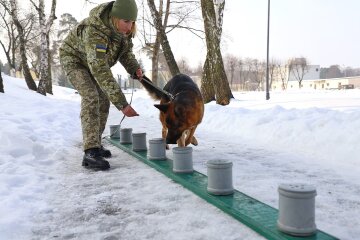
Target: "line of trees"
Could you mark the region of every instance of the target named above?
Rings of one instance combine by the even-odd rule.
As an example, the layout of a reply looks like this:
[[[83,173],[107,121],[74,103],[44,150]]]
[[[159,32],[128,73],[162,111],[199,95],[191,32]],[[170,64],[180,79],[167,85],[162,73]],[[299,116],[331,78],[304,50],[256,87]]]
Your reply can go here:
[[[184,29],[205,40],[208,49],[205,63],[202,69],[202,80],[201,89],[206,103],[215,100],[218,104],[227,105],[232,95],[225,71],[220,48],[220,43],[222,30],[223,12],[226,0],[206,0],[196,1],[188,0],[182,1],[160,0],[138,0],[139,13],[143,13],[142,20],[138,22],[144,51],[147,51],[152,60],[152,78],[156,83],[159,78],[159,68],[168,68],[170,75],[165,77],[168,79],[181,71],[173,53],[167,36],[173,32]],[[64,85],[66,78],[59,67],[58,50],[60,44],[71,28],[77,24],[77,20],[69,14],[62,15],[57,28],[53,25],[57,18],[55,14],[57,0],[51,0],[50,12],[46,13],[44,0],[29,0],[29,9],[19,5],[17,0],[0,0],[0,23],[2,27],[0,34],[7,37],[0,39],[0,43],[7,59],[6,67],[12,75],[18,71],[22,72],[29,89],[44,95],[52,93],[52,72],[59,80],[59,84]],[[39,80],[38,86],[36,85],[32,71]],[[86,3],[96,3],[96,0],[82,0]]]
[[[223,57],[221,51],[222,24],[224,15],[225,0],[186,0],[182,1],[168,0],[137,0],[139,9],[139,17],[137,23],[139,31],[138,37],[142,45],[142,49],[152,61],[152,78],[155,84],[160,86],[174,75],[180,72],[192,75],[201,76],[201,89],[205,102],[215,101],[221,105],[227,105],[233,97],[231,90],[263,90],[266,76],[266,62],[261,60],[248,58],[243,59],[239,57],[228,55]],[[28,88],[43,95],[52,94],[53,78],[57,80],[57,84],[61,86],[70,86],[61,68],[58,51],[63,40],[69,32],[78,22],[71,14],[65,13],[58,20],[55,14],[57,0],[51,0],[50,12],[45,12],[45,0],[29,0],[28,7],[18,5],[18,0],[0,0],[0,46],[6,57],[7,62],[0,65],[2,70],[13,75],[17,72],[22,72]],[[192,33],[194,37],[201,38],[206,44],[207,48],[206,61],[192,70],[184,57],[177,60],[172,51],[168,36],[173,33],[186,30]],[[270,87],[274,79],[281,79],[283,88],[285,90],[291,73],[296,79],[300,87],[309,64],[306,58],[295,58],[286,61],[272,60],[269,65]],[[320,76],[325,78],[360,75],[360,70],[348,68],[343,69],[335,65],[328,68],[321,68]],[[83,0],[84,4],[94,4],[97,0]],[[4,92],[3,80],[0,76],[0,91]],[[40,80],[37,86],[34,77]]]
[[[0,43],[3,49],[7,59],[10,72],[22,71],[27,85],[30,90],[34,90],[43,95],[47,93],[52,94],[51,67],[50,66],[50,31],[55,19],[56,0],[52,0],[51,12],[48,18],[46,19],[44,0],[29,0],[33,8],[27,11],[20,8],[17,0],[0,0],[0,6],[1,24],[3,28],[1,34],[7,35],[6,39],[1,38]],[[40,80],[37,86],[31,73],[32,68]]]
[[[342,67],[341,67],[338,65],[331,65],[330,67],[326,68],[321,68],[320,71],[320,78],[323,79],[336,78],[349,77],[356,76],[360,76],[360,68]]]
[[[224,57],[225,69],[232,90],[254,91],[265,90],[264,88],[266,79],[266,62],[258,59],[237,57],[233,55],[227,55]],[[287,83],[291,80],[297,81],[300,88],[304,77],[310,70],[310,64],[308,59],[304,57],[299,57],[286,60],[271,59],[269,63],[269,77],[270,87],[274,81],[280,81],[283,90],[287,89]],[[320,79],[338,78],[343,77],[360,76],[360,69],[352,68],[350,67],[342,68],[338,65],[334,65],[324,68],[320,68]],[[196,72],[195,68],[192,72]]]

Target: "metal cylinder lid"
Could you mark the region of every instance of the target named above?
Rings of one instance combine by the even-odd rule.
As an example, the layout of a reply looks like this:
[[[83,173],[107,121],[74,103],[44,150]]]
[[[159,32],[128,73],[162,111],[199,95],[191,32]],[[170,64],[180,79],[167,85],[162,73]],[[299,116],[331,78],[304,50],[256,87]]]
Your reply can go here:
[[[141,137],[147,134],[145,133],[132,133],[132,136],[135,137]]]
[[[133,131],[132,130],[132,128],[121,128],[120,131],[125,132]]]
[[[233,163],[229,160],[223,160],[215,159],[213,160],[208,160],[206,164],[208,166],[206,167],[213,168],[227,168],[232,167]]]
[[[192,147],[175,147],[172,149],[173,153],[178,154],[185,154],[189,153],[193,151]]]
[[[164,139],[162,138],[152,138],[154,139],[150,139],[149,142],[150,143],[154,143],[154,144],[158,143],[162,143],[160,144],[164,143]]]
[[[293,198],[311,198],[317,195],[316,191],[316,187],[312,185],[304,184],[298,184],[295,183],[291,184],[280,184],[278,190],[281,195]]]

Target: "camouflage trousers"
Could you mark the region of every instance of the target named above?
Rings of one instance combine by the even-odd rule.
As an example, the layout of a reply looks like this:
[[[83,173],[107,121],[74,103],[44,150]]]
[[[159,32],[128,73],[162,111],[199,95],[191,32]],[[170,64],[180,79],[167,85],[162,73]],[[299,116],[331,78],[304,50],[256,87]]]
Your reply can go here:
[[[83,142],[83,149],[86,150],[90,148],[99,147],[101,146],[101,142],[102,134],[105,128],[107,120],[109,114],[110,102],[105,94],[101,89],[87,68],[79,68],[79,69],[73,70],[67,74],[68,79],[75,88],[79,93],[81,97],[81,111],[80,115],[82,128]]]

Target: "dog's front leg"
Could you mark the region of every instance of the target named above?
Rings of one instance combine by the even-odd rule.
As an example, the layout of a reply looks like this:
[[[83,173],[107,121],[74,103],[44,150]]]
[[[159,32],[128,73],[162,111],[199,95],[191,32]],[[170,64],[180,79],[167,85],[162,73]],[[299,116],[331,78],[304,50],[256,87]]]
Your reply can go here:
[[[195,137],[193,136],[196,129],[196,125],[195,127],[193,127],[189,130],[185,130],[188,132],[185,143],[186,146],[190,144],[191,143],[196,146],[197,145],[197,141]]]
[[[163,138],[166,143],[166,138],[168,130],[167,129],[163,124],[162,131],[162,140]],[[167,143],[166,145],[166,149],[169,149],[169,145]]]
[[[186,146],[185,141],[187,137],[189,134],[189,130],[185,130],[185,132],[184,130],[181,136],[177,141],[178,146],[180,147],[184,147]]]
[[[198,144],[198,142],[196,138],[194,137],[196,136],[192,136],[191,143],[192,144],[195,146],[199,145]]]

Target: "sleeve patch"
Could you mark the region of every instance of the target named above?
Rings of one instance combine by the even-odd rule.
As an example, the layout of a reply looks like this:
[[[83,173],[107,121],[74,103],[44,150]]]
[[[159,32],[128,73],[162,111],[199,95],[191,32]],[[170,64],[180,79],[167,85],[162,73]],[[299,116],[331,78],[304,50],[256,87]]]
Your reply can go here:
[[[104,57],[107,49],[106,45],[100,44],[96,44],[95,51],[96,49],[96,56],[97,58],[101,58]]]
[[[96,51],[99,52],[106,52],[107,48],[105,45],[100,44],[96,44]]]

